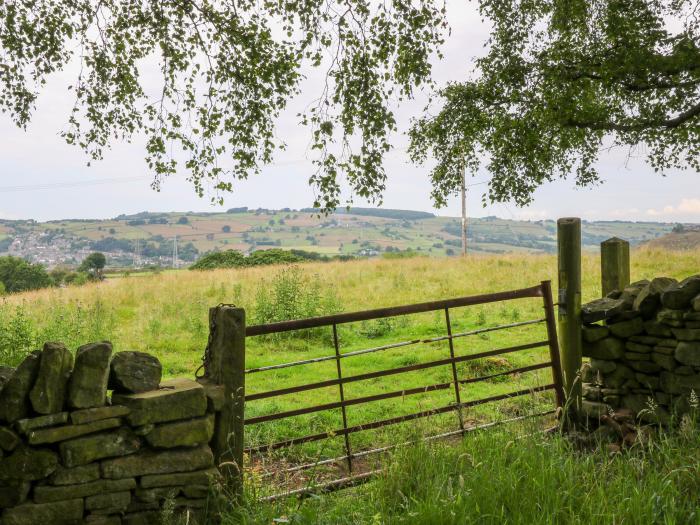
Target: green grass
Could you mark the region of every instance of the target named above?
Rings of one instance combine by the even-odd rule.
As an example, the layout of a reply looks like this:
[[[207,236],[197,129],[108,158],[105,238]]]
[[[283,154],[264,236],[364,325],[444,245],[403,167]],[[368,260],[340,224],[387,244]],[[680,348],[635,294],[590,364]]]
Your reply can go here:
[[[225,302],[246,308],[249,323],[264,322],[266,316],[294,317],[339,311],[352,311],[520,288],[556,278],[556,259],[552,256],[510,255],[460,258],[419,258],[302,265],[298,271],[300,282],[280,285],[285,268],[265,267],[201,272],[177,271],[126,276],[84,286],[36,291],[5,297],[0,305],[0,364],[15,364],[45,340],[62,340],[71,348],[94,340],[112,340],[116,350],[139,350],[156,355],[163,363],[165,376],[192,376],[201,362],[208,335],[207,308]],[[457,447],[410,448],[387,460],[391,466],[386,476],[366,487],[302,504],[250,505],[228,520],[270,524],[273,518],[286,516],[295,523],[562,523],[596,521],[615,523],[697,523],[690,504],[699,479],[694,466],[700,448],[694,440],[667,437],[656,447],[623,460],[573,452],[560,437],[513,442],[512,435],[500,430],[468,437]],[[445,319],[442,311],[338,327],[341,352],[445,335]],[[248,368],[335,354],[330,329],[290,337],[248,339],[246,362]],[[453,333],[543,317],[541,299],[522,300],[451,310]],[[449,346],[443,341],[342,359],[344,377],[449,357]],[[338,409],[247,427],[246,439],[248,446],[342,427]],[[348,407],[350,426],[440,406],[455,400],[450,389]],[[337,438],[297,447],[262,458],[249,458],[250,487],[262,494],[279,488],[255,481],[259,472],[287,464],[342,455],[342,438]],[[632,280],[663,275],[681,278],[698,272],[699,252],[670,253],[638,249],[632,253]],[[458,428],[455,412],[431,418],[351,435],[353,451],[395,443],[419,434]],[[346,385],[346,398],[351,398],[451,381],[451,367],[443,366]],[[335,362],[328,362],[248,375],[246,389],[250,393],[336,378]],[[456,339],[455,354],[463,355],[545,339],[542,324]],[[511,418],[553,405],[550,393],[467,409],[462,415],[467,424]],[[247,404],[248,418],[338,400],[338,388],[332,387]],[[546,370],[461,386],[463,402],[551,382]],[[459,364],[459,378],[473,377],[548,360],[545,348]],[[600,297],[599,258],[588,253],[583,259],[583,301]],[[343,473],[342,467],[314,470],[309,476],[288,480],[291,487]],[[614,490],[612,499],[604,496],[608,487]]]
[[[603,442],[592,450],[577,450],[567,438],[558,435],[528,434],[532,427],[492,429],[468,436],[459,442],[420,444],[400,449],[385,458],[386,470],[375,480],[363,486],[301,501],[291,498],[273,503],[260,503],[254,490],[248,490],[246,505],[225,514],[223,523],[267,524],[272,523],[307,524],[524,524],[699,524],[700,482],[697,460],[700,449],[700,434],[695,426],[679,433],[654,435],[649,442],[618,455],[608,456]]]

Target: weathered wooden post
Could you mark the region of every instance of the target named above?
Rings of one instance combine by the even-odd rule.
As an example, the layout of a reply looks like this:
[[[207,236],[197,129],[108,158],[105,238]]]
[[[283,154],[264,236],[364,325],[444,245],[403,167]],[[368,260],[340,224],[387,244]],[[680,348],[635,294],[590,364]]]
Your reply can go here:
[[[222,305],[210,309],[210,337],[207,360],[206,375],[209,380],[223,386],[224,394],[222,407],[217,419],[212,445],[216,463],[227,481],[229,487],[235,495],[241,495],[242,491],[243,470],[244,428],[245,364],[245,309]]]
[[[581,222],[579,218],[560,218],[558,222],[558,310],[559,332],[564,388],[570,408],[576,413],[580,412],[581,402],[581,383],[578,375],[582,366],[581,277]]]
[[[613,237],[604,241],[600,244],[601,262],[601,273],[602,295],[604,297],[613,290],[622,290],[630,284],[630,259],[629,242],[616,237]]]

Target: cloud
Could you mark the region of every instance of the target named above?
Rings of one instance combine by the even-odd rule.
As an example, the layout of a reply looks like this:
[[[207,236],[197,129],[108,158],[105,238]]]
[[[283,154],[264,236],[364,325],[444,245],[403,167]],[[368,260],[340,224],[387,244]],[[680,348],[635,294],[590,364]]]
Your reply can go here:
[[[683,198],[676,206],[670,205],[664,206],[663,208],[655,209],[651,208],[646,210],[647,215],[655,217],[661,217],[673,215],[674,216],[700,216],[700,198]]]

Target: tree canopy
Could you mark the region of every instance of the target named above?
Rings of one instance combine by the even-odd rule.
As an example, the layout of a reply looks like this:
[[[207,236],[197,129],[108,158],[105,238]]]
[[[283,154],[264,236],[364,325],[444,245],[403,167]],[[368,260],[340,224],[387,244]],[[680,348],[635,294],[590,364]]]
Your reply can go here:
[[[384,187],[383,155],[389,148],[388,133],[396,127],[389,100],[409,95],[414,86],[429,80],[431,54],[441,42],[445,27],[443,3],[430,0],[397,0],[387,3],[358,0],[253,1],[249,0],[73,0],[35,0],[24,2],[0,2],[0,107],[22,128],[29,123],[38,95],[52,73],[74,67],[77,75],[70,87],[76,101],[62,134],[66,141],[83,149],[93,159],[99,159],[114,139],[131,139],[139,132],[146,136],[146,161],[154,174],[153,187],[158,189],[163,179],[183,166],[197,193],[220,201],[222,192],[231,191],[235,180],[246,178],[271,161],[274,149],[283,145],[274,133],[275,120],[291,98],[299,92],[303,67],[316,66],[326,71],[326,81],[310,99],[317,98],[299,120],[311,128],[312,150],[318,153],[315,172],[309,180],[319,194],[315,206],[330,208],[340,204],[340,173],[345,176],[355,194],[378,200]]]
[[[480,0],[481,12],[494,24],[486,55],[477,61],[474,80],[451,84],[438,92],[442,105],[438,113],[417,120],[411,130],[411,155],[419,162],[433,156],[438,163],[431,173],[434,200],[439,206],[460,184],[464,167],[476,171],[483,161],[491,176],[487,197],[492,201],[514,200],[519,206],[528,204],[539,185],[571,174],[582,187],[601,181],[595,165],[602,147],[625,146],[643,155],[657,172],[673,168],[700,170],[700,4],[695,0]]]
[[[314,101],[299,119],[309,126],[317,170],[309,177],[316,194],[314,207],[325,211],[342,205],[341,180],[346,180],[352,194],[380,203],[387,179],[382,162],[396,124],[391,104],[412,95],[415,87],[431,81],[431,57],[438,52],[447,28],[444,0],[397,0],[381,3],[368,0],[305,0],[300,2],[232,0],[146,0],[37,0],[0,3],[0,107],[21,128],[29,123],[38,95],[53,72],[75,69],[74,104],[62,136],[97,160],[114,139],[131,139],[140,132],[146,137],[146,160],[154,175],[153,185],[157,190],[164,178],[184,168],[197,193],[217,200],[239,180],[258,172],[282,144],[273,126],[290,99],[299,93],[303,71],[314,65],[327,74]],[[616,144],[640,149],[657,171],[679,166],[699,169],[700,60],[697,0],[480,0],[481,15],[492,25],[491,39],[470,80],[449,85],[437,93],[443,106],[415,122],[411,132],[411,155],[418,163],[435,156],[437,163],[431,174],[435,204],[440,205],[459,186],[463,165],[476,170],[484,160],[492,176],[487,195],[492,200],[528,204],[536,187],[555,178],[573,174],[578,185],[592,184],[600,180],[594,164],[608,136]]]

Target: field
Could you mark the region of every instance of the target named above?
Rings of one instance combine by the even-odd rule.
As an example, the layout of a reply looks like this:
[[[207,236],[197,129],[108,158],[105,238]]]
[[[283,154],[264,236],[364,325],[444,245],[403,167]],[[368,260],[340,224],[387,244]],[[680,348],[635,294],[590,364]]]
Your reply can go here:
[[[235,249],[246,253],[275,247],[312,251],[328,255],[373,256],[383,252],[413,251],[432,256],[455,255],[461,250],[461,219],[408,210],[356,208],[320,217],[311,210],[232,209],[225,213],[191,213],[187,212],[153,213],[145,212],[103,220],[70,219],[45,222],[0,220],[0,251],[21,256],[48,266],[63,265],[75,266],[89,250],[106,253],[109,268],[159,266],[173,267],[173,247],[177,238],[179,266],[186,266],[209,251]],[[556,223],[550,220],[526,221],[493,217],[469,218],[467,231],[469,250],[476,255],[506,253],[541,254],[554,253],[556,248]],[[626,239],[635,246],[669,234],[674,226],[670,223],[615,221],[582,221],[582,243],[585,250],[596,250],[601,241],[614,236]]]
[[[182,270],[145,275],[133,275],[78,287],[45,290],[5,297],[0,311],[0,362],[16,363],[22,355],[45,340],[62,340],[72,348],[88,341],[110,339],[118,350],[138,350],[156,354],[163,364],[165,376],[192,375],[200,364],[207,339],[207,309],[220,303],[233,303],[246,309],[249,324],[342,311],[351,311],[528,287],[550,278],[556,283],[556,258],[549,255],[509,255],[460,258],[416,258],[307,264],[292,268],[268,267],[200,272]],[[441,312],[339,327],[340,351],[345,352],[413,339],[445,335],[445,318]],[[251,338],[247,350],[247,368],[334,354],[330,331],[316,331],[289,338]],[[529,299],[455,310],[451,320],[455,332],[542,318],[542,300]],[[340,428],[340,411],[332,410],[246,428],[248,445]],[[386,369],[450,356],[445,341],[343,360],[343,375]],[[664,275],[681,278],[698,272],[699,251],[673,253],[637,248],[632,255],[632,280]],[[447,390],[363,405],[348,411],[350,426],[449,403],[454,394]],[[336,377],[335,362],[325,363],[247,375],[247,394]],[[348,385],[346,398],[356,397],[452,380],[448,367],[437,368]],[[459,355],[545,339],[542,324],[461,339],[454,350]],[[469,385],[462,392],[462,401],[551,382],[548,369]],[[538,349],[470,362],[459,368],[460,378],[484,375],[546,360],[546,349]],[[248,404],[246,417],[338,400],[336,387]],[[552,405],[551,395],[525,398],[464,413],[467,423],[512,417]],[[336,437],[324,445],[311,444],[265,459],[273,463],[310,461],[342,454],[342,440]],[[415,424],[353,435],[353,450],[395,442],[416,432]],[[599,297],[599,258],[588,253],[583,260],[583,301]],[[454,413],[430,419],[430,432],[457,427]],[[374,498],[388,478],[355,498]],[[248,519],[270,523],[269,516],[261,518],[257,508]],[[254,462],[253,472],[261,473],[266,465]],[[452,457],[452,452],[437,448],[435,453]],[[308,481],[304,479],[289,480],[293,485]],[[257,490],[267,490],[263,483],[256,483]],[[322,512],[316,503],[309,512]]]

